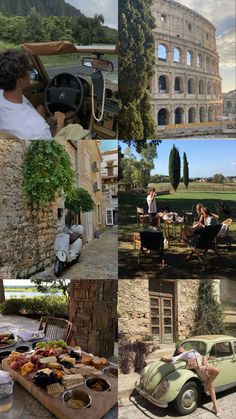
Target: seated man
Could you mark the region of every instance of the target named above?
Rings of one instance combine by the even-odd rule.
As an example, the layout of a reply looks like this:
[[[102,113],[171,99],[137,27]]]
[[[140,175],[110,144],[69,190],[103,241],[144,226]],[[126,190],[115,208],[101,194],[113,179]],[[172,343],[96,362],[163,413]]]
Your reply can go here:
[[[45,112],[42,105],[35,109],[31,103],[24,97],[23,90],[30,85],[30,74],[31,64],[28,55],[25,53],[14,50],[8,50],[0,54],[0,131],[6,131],[20,139],[51,139],[52,137],[49,125],[48,125],[43,116]],[[64,126],[65,115],[60,112],[56,112],[54,116],[56,123],[55,136]]]

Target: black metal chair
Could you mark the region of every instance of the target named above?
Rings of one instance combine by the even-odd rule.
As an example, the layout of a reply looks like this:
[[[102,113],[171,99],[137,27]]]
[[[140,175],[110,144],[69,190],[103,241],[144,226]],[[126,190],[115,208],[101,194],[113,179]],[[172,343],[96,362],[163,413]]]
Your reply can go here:
[[[183,221],[185,225],[192,225],[194,221],[194,212],[191,210],[183,210]]]
[[[160,254],[162,266],[164,267],[164,239],[163,232],[161,231],[141,231],[140,234],[140,242],[141,242],[138,260],[139,265],[140,264],[142,255],[143,256],[148,257],[152,257],[155,254]]]
[[[211,226],[207,226],[203,228],[199,235],[198,234],[192,239],[188,242],[188,244],[191,248],[191,253],[187,256],[185,260],[190,261],[195,255],[203,266],[204,264],[204,258],[206,254],[210,249],[214,251],[221,261],[223,264],[223,261],[216,247],[216,237],[220,230],[222,225],[220,224],[219,224]]]

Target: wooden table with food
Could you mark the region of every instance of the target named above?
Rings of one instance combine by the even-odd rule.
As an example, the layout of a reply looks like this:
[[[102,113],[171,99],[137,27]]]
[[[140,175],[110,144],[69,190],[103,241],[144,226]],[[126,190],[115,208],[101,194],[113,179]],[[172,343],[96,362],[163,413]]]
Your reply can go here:
[[[62,340],[57,341],[40,341],[35,345],[35,349],[31,351],[23,353],[12,351],[10,355],[2,361],[2,368],[11,374],[12,378],[25,388],[29,392],[59,419],[72,419],[78,411],[81,419],[85,418],[96,419],[104,415],[117,403],[118,387],[118,369],[105,358],[94,356],[92,354],[82,353],[80,347],[70,347]]]

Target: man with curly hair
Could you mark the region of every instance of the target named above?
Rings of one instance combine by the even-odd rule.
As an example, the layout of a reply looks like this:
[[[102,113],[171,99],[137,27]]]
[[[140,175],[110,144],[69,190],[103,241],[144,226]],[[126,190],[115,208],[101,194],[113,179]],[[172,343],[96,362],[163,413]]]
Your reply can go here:
[[[49,125],[47,123],[44,118],[45,116],[45,111],[43,106],[40,104],[36,110],[23,94],[24,89],[30,86],[30,71],[32,67],[29,57],[26,53],[15,50],[8,50],[0,53],[0,131],[5,131],[15,136],[20,139],[51,139],[52,137]],[[65,115],[61,112],[55,112],[54,117],[56,123],[55,136],[64,126]]]

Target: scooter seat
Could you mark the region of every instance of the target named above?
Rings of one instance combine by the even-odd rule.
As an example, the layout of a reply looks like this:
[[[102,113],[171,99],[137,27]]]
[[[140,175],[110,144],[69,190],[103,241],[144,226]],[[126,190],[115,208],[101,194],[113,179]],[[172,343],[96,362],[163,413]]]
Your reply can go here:
[[[80,234],[76,233],[70,233],[70,239],[69,244],[73,244],[80,236]]]

